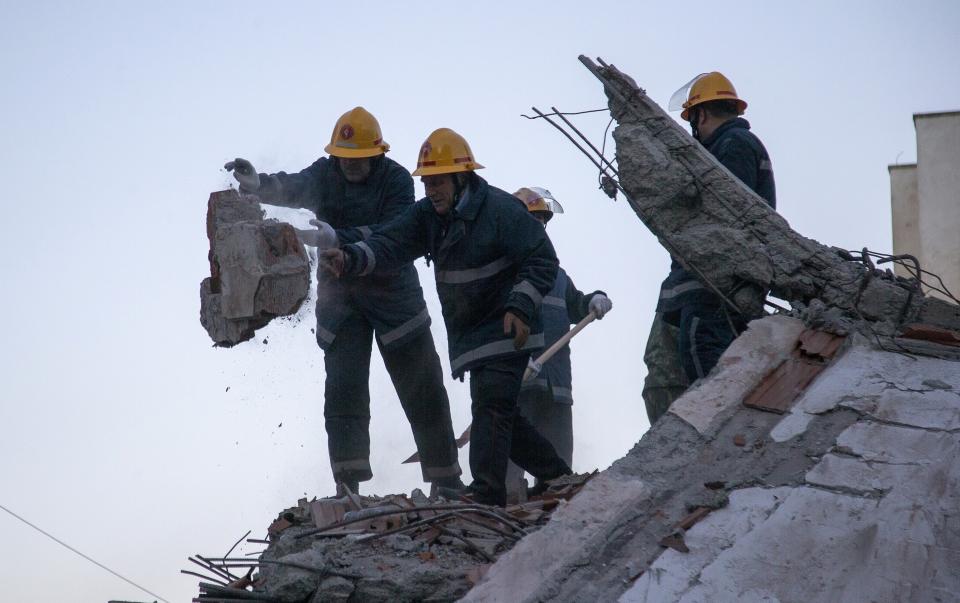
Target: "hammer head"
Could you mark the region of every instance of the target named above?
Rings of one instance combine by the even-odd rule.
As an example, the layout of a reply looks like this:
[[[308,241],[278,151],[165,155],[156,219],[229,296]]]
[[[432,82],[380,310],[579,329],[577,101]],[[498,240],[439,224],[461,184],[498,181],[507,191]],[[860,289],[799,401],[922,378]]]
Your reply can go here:
[[[531,356],[528,361],[528,366],[525,372],[523,379],[525,381],[536,378],[539,374],[542,369],[542,364],[535,361]]]

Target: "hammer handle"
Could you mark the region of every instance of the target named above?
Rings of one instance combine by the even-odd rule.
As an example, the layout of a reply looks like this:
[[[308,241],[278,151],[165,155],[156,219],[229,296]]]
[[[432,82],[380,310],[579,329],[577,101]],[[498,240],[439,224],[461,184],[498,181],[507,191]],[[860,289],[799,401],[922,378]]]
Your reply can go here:
[[[596,315],[592,311],[589,314],[569,331],[546,350],[535,362],[542,365],[548,361],[576,335],[589,324],[596,319]],[[525,371],[523,379],[525,381],[530,377],[531,371],[528,367]]]

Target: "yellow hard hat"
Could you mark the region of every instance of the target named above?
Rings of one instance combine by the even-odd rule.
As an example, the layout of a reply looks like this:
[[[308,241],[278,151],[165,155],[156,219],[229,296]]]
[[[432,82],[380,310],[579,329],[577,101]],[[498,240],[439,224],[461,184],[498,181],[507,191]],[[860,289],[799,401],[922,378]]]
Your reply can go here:
[[[430,134],[421,147],[416,168],[412,176],[425,176],[472,171],[485,167],[475,161],[471,149],[464,138],[449,128],[439,128]]]
[[[552,195],[549,190],[539,187],[524,187],[515,192],[514,196],[521,200],[526,206],[529,212],[546,212],[550,214],[558,213],[565,213],[562,207],[559,203]]]
[[[670,101],[670,109],[675,110],[682,107],[681,119],[689,121],[689,108],[706,102],[718,100],[735,100],[737,105],[738,115],[742,115],[747,107],[747,103],[738,97],[735,87],[722,73],[715,71],[698,75],[685,85],[675,92]]]
[[[362,107],[359,106],[344,114],[338,120],[332,133],[330,143],[323,149],[330,155],[342,158],[357,158],[374,157],[389,151],[390,147],[383,139],[380,126],[376,118]]]

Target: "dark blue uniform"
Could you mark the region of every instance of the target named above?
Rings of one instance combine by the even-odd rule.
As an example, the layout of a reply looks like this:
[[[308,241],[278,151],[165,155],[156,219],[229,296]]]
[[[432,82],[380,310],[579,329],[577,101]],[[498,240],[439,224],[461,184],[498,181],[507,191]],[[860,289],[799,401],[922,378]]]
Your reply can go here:
[[[347,274],[375,275],[425,255],[434,265],[438,293],[448,334],[450,365],[455,378],[471,371],[472,423],[470,456],[474,491],[480,501],[503,505],[505,498],[504,482],[508,457],[537,478],[550,479],[570,471],[568,467],[524,418],[517,415],[517,397],[529,354],[545,344],[538,310],[555,283],[558,267],[555,251],[544,230],[517,198],[478,179],[448,216],[437,215],[429,199],[422,199],[392,223],[379,228],[367,239],[344,247]],[[504,314],[510,310],[532,327],[530,337],[521,351],[514,348],[513,337],[503,333]]]
[[[722,300],[703,285],[674,258],[671,265],[671,272],[662,285],[657,309],[667,323],[679,327],[679,343],[681,363],[691,382],[708,374],[735,336],[731,323],[740,331],[745,327],[748,317],[743,317],[725,309]],[[771,207],[776,208],[775,182],[769,155],[761,142],[750,130],[749,122],[742,118],[734,118],[719,127],[701,143],[723,165],[752,190],[767,201]]]
[[[545,339],[545,347],[549,347],[568,332],[571,324],[577,324],[589,314],[589,302],[596,295],[605,295],[601,290],[585,294],[577,288],[564,270],[560,268],[553,289],[544,297],[541,313]],[[528,396],[532,397],[536,391],[548,394],[558,404],[573,405],[572,386],[571,352],[569,346],[564,346],[543,366],[537,378],[524,382],[521,391],[521,400]]]
[[[554,447],[559,455],[568,465],[572,465],[573,441],[572,412],[572,374],[570,345],[560,349],[550,360],[545,363],[537,377],[523,382],[519,399],[520,412]],[[568,332],[571,325],[578,323],[588,315],[590,300],[596,295],[605,295],[601,290],[585,294],[577,288],[564,270],[560,268],[553,288],[544,298],[541,311],[545,340],[545,347],[549,348]],[[508,468],[508,483],[521,478],[523,472],[513,465]]]
[[[424,480],[436,481],[461,475],[447,398],[442,379],[442,371],[430,330],[430,320],[415,267],[408,260],[367,279],[334,279],[322,274],[318,275],[317,323],[316,338],[325,355],[326,382],[324,411],[333,476],[339,481],[364,481],[373,477],[369,462],[369,366],[374,336],[411,426],[422,461]],[[261,186],[255,193],[266,203],[310,210],[336,229],[340,244],[360,241],[371,234],[374,227],[400,215],[414,203],[413,180],[408,171],[392,160],[383,156],[374,158],[371,174],[363,183],[350,183],[343,177],[335,158],[321,158],[298,174],[260,174]]]

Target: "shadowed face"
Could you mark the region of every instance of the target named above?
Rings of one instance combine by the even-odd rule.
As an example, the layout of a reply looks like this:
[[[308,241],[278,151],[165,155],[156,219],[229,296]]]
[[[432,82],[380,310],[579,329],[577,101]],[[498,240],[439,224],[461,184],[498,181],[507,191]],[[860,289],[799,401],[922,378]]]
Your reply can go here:
[[[371,158],[338,158],[341,171],[348,182],[355,183],[363,183],[369,176],[372,169],[372,163]]]
[[[442,174],[421,177],[421,182],[424,184],[426,196],[430,199],[437,214],[441,216],[447,215],[453,207],[455,194],[455,183],[453,174]]]

